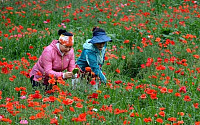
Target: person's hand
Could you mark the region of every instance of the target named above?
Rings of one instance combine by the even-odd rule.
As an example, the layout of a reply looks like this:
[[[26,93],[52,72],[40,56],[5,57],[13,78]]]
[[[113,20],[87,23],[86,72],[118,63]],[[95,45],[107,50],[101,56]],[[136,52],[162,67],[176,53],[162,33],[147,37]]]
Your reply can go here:
[[[66,72],[64,75],[65,78],[67,79],[72,77],[73,73],[71,72]]]
[[[105,85],[107,81],[107,78],[104,76],[101,80],[101,83],[102,81]]]

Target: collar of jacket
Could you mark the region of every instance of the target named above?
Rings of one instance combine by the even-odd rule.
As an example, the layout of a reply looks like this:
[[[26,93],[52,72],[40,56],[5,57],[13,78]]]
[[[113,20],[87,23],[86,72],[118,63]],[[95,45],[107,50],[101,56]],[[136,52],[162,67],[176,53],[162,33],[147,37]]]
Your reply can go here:
[[[63,56],[68,55],[66,54],[62,55],[60,50],[59,49],[56,44],[60,42],[57,40],[53,40],[50,45],[51,46],[57,51],[58,55],[62,57]],[[69,52],[70,52],[70,51],[69,50]]]
[[[99,49],[93,44],[88,42],[92,39],[89,39],[87,40],[86,41],[83,45],[83,48],[86,49],[91,50],[97,53],[100,53]],[[101,49],[102,52],[105,51],[107,44],[106,42],[105,44],[102,50]]]

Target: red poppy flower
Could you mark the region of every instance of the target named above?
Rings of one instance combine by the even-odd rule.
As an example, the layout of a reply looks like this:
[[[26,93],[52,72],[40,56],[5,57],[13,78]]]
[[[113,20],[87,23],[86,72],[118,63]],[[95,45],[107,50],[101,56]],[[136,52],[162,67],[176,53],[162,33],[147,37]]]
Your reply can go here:
[[[134,117],[135,115],[133,111],[131,114],[130,112],[130,117]]]
[[[21,91],[20,95],[23,95],[21,96],[28,94],[24,91]]]
[[[158,99],[157,96],[157,94],[155,93],[153,94],[151,94],[150,98],[153,99]]]
[[[181,97],[181,94],[179,93],[175,93],[176,98],[177,97]]]
[[[69,110],[73,112],[75,112],[74,108],[73,107],[69,107]]]
[[[57,114],[63,110],[56,108],[55,109],[52,113],[53,114]]]
[[[123,82],[120,80],[115,81],[116,84],[119,84]]]
[[[29,46],[29,49],[33,49],[34,47],[33,46]]]
[[[19,87],[15,87],[15,91],[20,91],[21,89]]]
[[[72,121],[81,122],[87,121],[86,120],[86,115],[88,114],[85,113],[81,113],[83,114],[78,114],[80,115],[76,118],[72,118]]]
[[[126,40],[122,43],[129,43],[129,40]]]
[[[53,78],[52,78],[47,81],[51,84],[55,84],[56,80]]]
[[[55,118],[51,119],[50,120],[50,124],[53,124],[58,125],[58,120]]]
[[[13,121],[8,118],[2,118],[1,121],[10,123],[11,125],[12,122]]]
[[[158,119],[157,117],[156,122],[161,123],[163,123],[163,119],[159,118]]]
[[[78,49],[77,52],[81,53],[83,51],[80,49]]]
[[[85,71],[90,72],[91,72],[91,68],[89,67],[85,67]]]
[[[91,85],[95,85],[97,83],[93,80],[91,81],[90,82]]]
[[[120,70],[117,68],[115,71],[118,73],[120,73]]]
[[[110,95],[104,95],[104,99],[110,98]]]
[[[197,110],[199,107],[198,108],[199,104],[198,103],[194,103],[193,105]]]
[[[174,117],[170,117],[166,120],[170,121],[174,122],[172,121],[176,121],[178,120]]]
[[[29,119],[31,120],[35,120],[36,118],[36,116],[30,116]]]
[[[167,88],[166,87],[162,87],[160,90],[161,93],[167,93]]]
[[[146,99],[147,98],[146,94],[143,94],[139,97],[142,99]]]
[[[8,34],[4,34],[4,37],[8,37],[9,35]]]
[[[186,95],[185,97],[184,95],[184,101],[191,101],[191,100],[190,96]]]
[[[186,92],[186,88],[187,87],[183,86],[179,88],[179,92],[187,93]]]
[[[150,118],[150,117],[148,118],[144,118],[144,122],[147,122],[145,123],[150,122],[153,120]]]
[[[193,55],[194,58],[199,59],[200,56],[198,55]]]
[[[77,103],[75,107],[79,108],[83,108],[83,105],[81,103]]]
[[[143,69],[146,68],[145,64],[141,64],[141,68]]]
[[[53,96],[49,96],[49,100],[50,102],[54,102],[57,98]]]
[[[64,100],[63,101],[62,103],[66,105],[70,105],[73,104],[74,101],[71,99],[68,98]]]
[[[160,111],[159,114],[160,116],[165,117],[165,112],[164,111]]]
[[[98,93],[91,93],[93,94],[88,96],[89,100],[91,98],[96,98],[97,100],[98,96]]]
[[[7,10],[13,10],[15,8],[11,7],[6,7]]]

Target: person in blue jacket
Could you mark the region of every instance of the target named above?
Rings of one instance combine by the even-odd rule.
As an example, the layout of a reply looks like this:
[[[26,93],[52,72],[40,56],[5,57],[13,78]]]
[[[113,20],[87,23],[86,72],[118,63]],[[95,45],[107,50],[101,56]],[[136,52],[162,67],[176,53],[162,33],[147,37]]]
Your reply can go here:
[[[92,31],[93,31],[93,35],[92,39],[88,39],[83,45],[83,49],[84,48],[81,54],[81,55],[76,62],[76,63],[81,70],[84,71],[86,67],[90,67],[93,73],[94,71],[95,75],[99,77],[101,81],[101,82],[106,83],[107,80],[104,74],[103,73],[101,68],[104,63],[105,56],[106,50],[107,42],[112,41],[110,37],[108,37],[104,29],[98,28],[99,27],[94,27]]]

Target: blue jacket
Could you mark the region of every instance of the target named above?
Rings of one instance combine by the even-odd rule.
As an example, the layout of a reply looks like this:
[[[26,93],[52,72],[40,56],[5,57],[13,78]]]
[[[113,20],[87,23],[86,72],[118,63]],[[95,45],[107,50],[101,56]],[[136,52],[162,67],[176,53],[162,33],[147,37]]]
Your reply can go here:
[[[82,71],[85,71],[85,67],[91,67],[91,69],[95,74],[96,75],[100,78],[101,82],[106,83],[106,79],[107,80],[105,76],[102,72],[101,66],[104,64],[105,53],[106,51],[106,45],[108,44],[105,44],[105,45],[101,51],[99,51],[99,50],[96,46],[91,43],[87,43],[92,39],[88,39],[83,45],[83,49],[84,48],[81,54],[81,55],[76,62],[76,64],[80,67]]]

